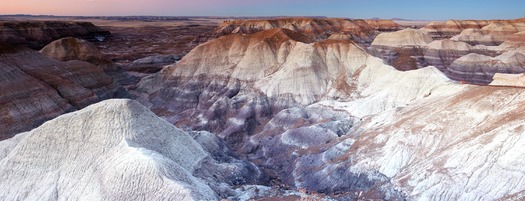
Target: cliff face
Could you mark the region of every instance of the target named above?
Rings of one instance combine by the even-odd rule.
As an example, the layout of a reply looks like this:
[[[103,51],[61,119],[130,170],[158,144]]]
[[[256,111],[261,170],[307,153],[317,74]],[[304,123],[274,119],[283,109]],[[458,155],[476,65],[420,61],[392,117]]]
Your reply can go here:
[[[0,42],[16,45],[22,45],[30,48],[39,50],[40,49],[49,43],[57,39],[69,36],[80,38],[93,41],[107,37],[111,35],[110,32],[103,30],[89,22],[72,22],[50,21],[11,21],[7,22],[0,22]]]
[[[10,137],[19,132],[31,129],[49,119],[70,111],[82,108],[88,105],[101,100],[116,97],[126,96],[127,92],[104,73],[102,69],[89,63],[76,60],[64,62],[51,59],[36,51],[24,48],[19,48],[8,45],[2,45],[2,50],[0,57],[2,84],[0,99],[2,113],[0,123],[2,127],[0,138],[4,139]]]

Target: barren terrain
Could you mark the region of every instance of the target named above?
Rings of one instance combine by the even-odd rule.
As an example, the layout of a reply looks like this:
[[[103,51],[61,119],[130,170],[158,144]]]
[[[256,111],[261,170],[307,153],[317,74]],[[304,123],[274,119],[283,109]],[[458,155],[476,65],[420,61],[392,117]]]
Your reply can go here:
[[[525,19],[501,20],[451,20],[445,21],[371,20],[313,17],[288,17],[239,19],[226,17],[55,17],[3,16],[1,20],[17,25],[0,27],[0,83],[0,126],[4,128],[0,143],[0,200],[33,199],[162,200],[319,200],[491,200],[522,197],[525,190],[525,121],[521,118],[525,112],[525,41]],[[52,39],[44,47],[35,49],[35,45]],[[56,34],[63,30],[79,38]],[[109,30],[112,35],[100,35]]]

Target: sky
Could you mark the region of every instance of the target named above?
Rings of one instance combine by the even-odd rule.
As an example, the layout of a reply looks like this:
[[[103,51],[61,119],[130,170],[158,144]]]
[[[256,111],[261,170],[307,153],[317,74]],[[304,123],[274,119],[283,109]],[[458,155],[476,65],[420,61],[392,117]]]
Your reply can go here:
[[[162,16],[318,16],[356,18],[382,18],[386,19],[395,18],[429,20],[464,19],[502,19],[521,18],[525,17],[525,0],[410,0],[284,0],[0,0],[0,14],[19,14],[77,16],[122,16],[139,15]]]

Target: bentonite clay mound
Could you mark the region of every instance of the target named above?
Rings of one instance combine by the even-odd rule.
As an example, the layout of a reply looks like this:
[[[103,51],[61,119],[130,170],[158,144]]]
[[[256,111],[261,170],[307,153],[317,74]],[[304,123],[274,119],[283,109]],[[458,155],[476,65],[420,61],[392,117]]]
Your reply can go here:
[[[399,31],[388,33],[382,33],[377,36],[372,43],[372,45],[377,46],[397,47],[410,46],[425,46],[429,43],[433,41],[433,40],[426,32],[416,29],[407,28],[409,29],[404,29]]]
[[[493,81],[493,77],[496,73],[505,74],[519,74],[525,72],[525,55],[522,53],[514,51],[510,51],[495,57],[493,57],[472,53],[455,60],[445,72],[451,79],[463,81],[470,83],[486,85]]]
[[[432,43],[428,44],[427,49],[424,50],[424,59],[429,65],[434,66],[442,70],[449,66],[452,62],[461,57],[471,52],[472,46],[466,43],[462,42],[453,41],[449,39],[440,40],[434,41]]]
[[[95,65],[100,67],[104,70],[110,70],[115,68],[112,62],[104,55],[92,44],[88,41],[72,37],[67,37],[52,42],[44,47],[40,52],[48,57],[62,61],[78,60],[87,62]]]
[[[136,101],[120,99],[102,101],[78,111],[60,116],[29,132],[19,134],[14,138],[0,142],[0,176],[2,177],[0,197],[8,200],[23,199],[41,199],[58,200],[67,198],[77,200],[98,198],[104,200],[163,200],[167,199],[178,200],[216,200],[230,196],[235,196],[232,189],[235,185],[250,184],[259,177],[260,173],[253,164],[233,158],[217,137],[205,132],[186,133],[161,119]]]
[[[424,59],[424,55],[423,51],[428,44],[434,40],[425,32],[417,29],[410,29],[399,30],[401,31],[383,33],[379,34],[374,40],[371,48],[373,52],[377,52],[379,56],[385,60],[389,64],[402,71],[417,69],[428,66]]]

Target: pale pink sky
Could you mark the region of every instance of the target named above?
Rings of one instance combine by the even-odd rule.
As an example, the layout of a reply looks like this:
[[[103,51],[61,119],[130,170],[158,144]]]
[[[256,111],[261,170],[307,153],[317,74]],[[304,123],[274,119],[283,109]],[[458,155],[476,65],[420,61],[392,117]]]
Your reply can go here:
[[[267,6],[272,4],[276,6],[283,3],[279,0],[267,0],[263,1],[251,0],[0,0],[0,14],[23,14],[78,15],[169,15],[173,16],[182,15],[217,15],[228,15],[229,9],[241,9],[244,7],[255,7],[261,5]],[[314,0],[287,0],[284,4],[295,3],[303,3],[314,2]]]
[[[525,17],[525,0],[441,0],[437,1],[409,0],[0,0],[0,15],[5,14],[65,15],[74,16],[118,16],[141,15],[164,16],[276,16],[280,15],[295,16],[320,16],[335,17],[368,18],[376,17],[385,18],[430,19],[505,19]]]

